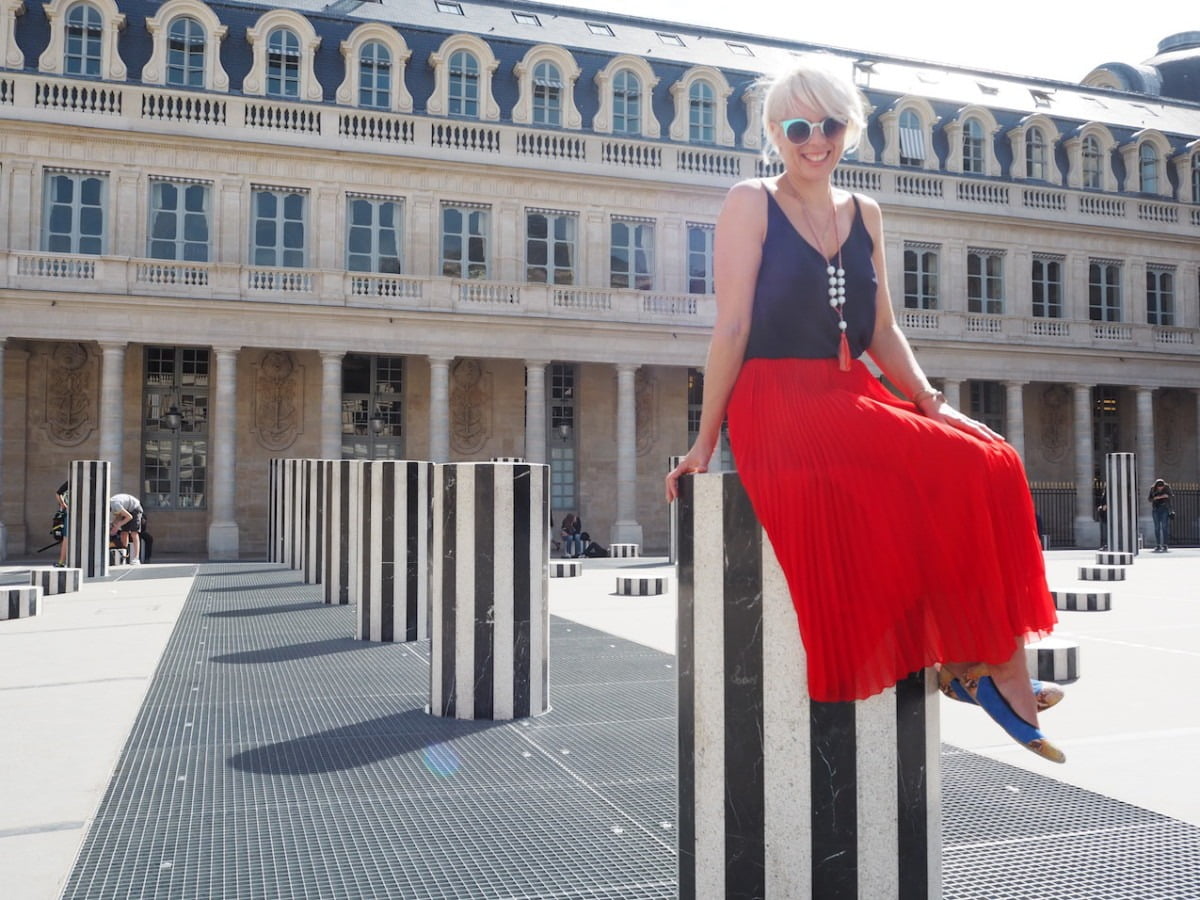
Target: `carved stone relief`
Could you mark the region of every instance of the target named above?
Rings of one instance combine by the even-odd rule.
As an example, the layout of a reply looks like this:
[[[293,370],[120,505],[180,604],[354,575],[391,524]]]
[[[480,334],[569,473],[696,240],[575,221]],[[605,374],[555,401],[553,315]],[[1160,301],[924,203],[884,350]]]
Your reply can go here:
[[[65,342],[56,344],[49,355],[46,372],[45,419],[48,436],[58,446],[75,446],[85,441],[96,427],[94,391],[96,386],[95,368],[87,347],[81,343]]]
[[[637,433],[637,456],[644,456],[652,450],[656,443],[658,418],[656,414],[657,398],[657,381],[646,367],[640,367],[635,374],[635,406]]]
[[[493,394],[491,374],[484,371],[479,360],[466,358],[455,361],[451,370],[450,410],[451,414],[451,441],[453,449],[460,454],[473,454],[481,450],[491,435]]]
[[[252,429],[260,445],[271,451],[281,451],[292,445],[303,431],[303,379],[304,367],[297,365],[291,353],[284,351],[267,351],[255,366],[254,391],[254,422]]]
[[[1043,392],[1041,408],[1041,453],[1048,462],[1061,462],[1066,456],[1072,445],[1072,395],[1063,385],[1052,385]]]

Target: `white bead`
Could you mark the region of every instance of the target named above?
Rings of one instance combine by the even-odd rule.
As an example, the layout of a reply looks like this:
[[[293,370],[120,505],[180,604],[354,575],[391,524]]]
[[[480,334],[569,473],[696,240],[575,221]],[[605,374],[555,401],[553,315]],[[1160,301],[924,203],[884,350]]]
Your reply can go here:
[[[844,277],[841,277],[837,278],[837,284],[840,286],[844,286],[846,282],[845,278]]]
[[[831,308],[837,309],[840,305],[839,300],[835,297],[831,297],[829,301]]]
[[[837,297],[837,289],[834,287],[830,287],[828,292],[830,297]]]
[[[826,270],[827,275],[833,276],[838,273],[834,266],[829,265]]]
[[[835,274],[840,278],[844,278],[845,274],[844,268],[838,267]],[[833,274],[835,273],[830,273]]]
[[[847,324],[844,320],[839,322],[839,329],[844,333],[847,329]]]

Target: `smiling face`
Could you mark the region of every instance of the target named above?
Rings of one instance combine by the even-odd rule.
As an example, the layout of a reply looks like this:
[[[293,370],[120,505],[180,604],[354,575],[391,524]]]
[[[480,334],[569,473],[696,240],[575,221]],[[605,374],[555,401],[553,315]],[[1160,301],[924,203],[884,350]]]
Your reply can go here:
[[[842,130],[833,138],[828,138],[820,127],[814,127],[808,140],[799,146],[791,143],[783,133],[780,122],[795,118],[804,118],[815,124],[826,118],[830,113],[793,99],[784,116],[769,123],[770,136],[787,170],[792,176],[807,179],[828,178],[840,160],[845,149],[846,131]]]

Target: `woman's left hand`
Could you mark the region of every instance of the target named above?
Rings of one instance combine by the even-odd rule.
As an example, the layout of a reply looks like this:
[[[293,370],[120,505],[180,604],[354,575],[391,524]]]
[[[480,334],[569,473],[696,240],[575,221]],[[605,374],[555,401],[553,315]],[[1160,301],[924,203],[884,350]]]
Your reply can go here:
[[[917,405],[919,410],[927,417],[987,441],[1005,441],[1004,437],[983,423],[971,418],[955,408],[945,401],[935,401],[931,399]]]

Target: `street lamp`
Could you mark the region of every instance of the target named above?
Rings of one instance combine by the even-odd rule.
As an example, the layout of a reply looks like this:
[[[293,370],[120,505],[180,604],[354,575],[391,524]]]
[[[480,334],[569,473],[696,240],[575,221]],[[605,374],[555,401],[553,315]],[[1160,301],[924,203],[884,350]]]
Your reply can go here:
[[[181,427],[182,421],[182,415],[176,404],[172,403],[163,417],[162,421],[165,426],[172,431],[176,431]]]
[[[376,435],[382,434],[386,427],[386,421],[378,410],[376,409],[369,420],[369,426],[372,433]]]

